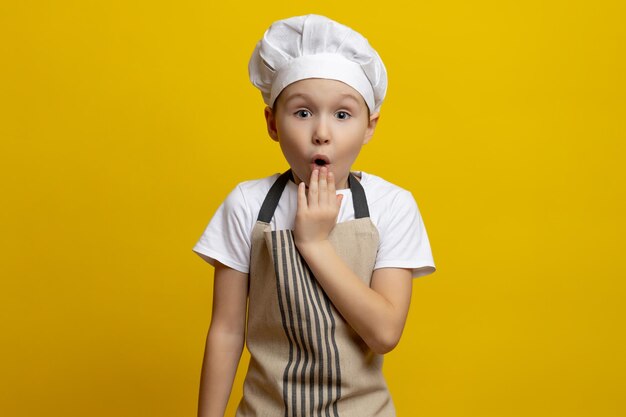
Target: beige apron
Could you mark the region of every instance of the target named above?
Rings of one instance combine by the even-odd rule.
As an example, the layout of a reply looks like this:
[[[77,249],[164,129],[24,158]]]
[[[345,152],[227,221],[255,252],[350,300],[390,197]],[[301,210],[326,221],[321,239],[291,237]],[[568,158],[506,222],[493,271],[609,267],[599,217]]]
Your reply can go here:
[[[388,417],[395,416],[395,410],[381,371],[383,356],[373,353],[334,307],[295,247],[292,230],[271,231],[270,222],[287,182],[292,179],[291,171],[287,171],[276,180],[263,202],[252,236],[246,344],[252,356],[244,383],[244,394],[237,410],[236,417]],[[356,219],[336,224],[328,237],[338,254],[369,287],[378,248],[378,231],[370,219],[364,190],[356,178],[350,173],[349,179]]]

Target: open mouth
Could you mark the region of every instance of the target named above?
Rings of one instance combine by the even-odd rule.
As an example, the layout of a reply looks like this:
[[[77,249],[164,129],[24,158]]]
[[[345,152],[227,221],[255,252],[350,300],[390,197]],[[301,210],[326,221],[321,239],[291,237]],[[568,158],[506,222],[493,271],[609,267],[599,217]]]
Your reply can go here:
[[[327,157],[322,155],[315,155],[313,159],[313,164],[314,164],[319,167],[321,167],[325,166],[329,164],[329,161]]]

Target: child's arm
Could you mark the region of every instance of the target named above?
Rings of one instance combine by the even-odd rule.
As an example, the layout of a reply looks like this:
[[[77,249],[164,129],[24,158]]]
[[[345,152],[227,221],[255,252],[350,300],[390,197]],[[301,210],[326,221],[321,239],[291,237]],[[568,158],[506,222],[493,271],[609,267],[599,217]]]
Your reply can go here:
[[[198,410],[198,417],[223,417],[231,391],[233,382],[244,345],[247,294],[248,284],[248,275],[225,266],[216,261],[215,266],[212,317],[205,348],[204,360],[202,366]]]
[[[298,206],[294,234],[296,245],[315,277],[337,309],[351,326],[374,352],[382,354],[389,352],[397,345],[403,330],[410,302],[412,283],[411,269],[383,268],[375,270],[369,287],[352,271],[338,255],[329,241],[328,236],[336,222],[342,196],[336,195],[333,175],[323,168],[313,172],[309,186],[308,197],[305,193],[304,183],[299,184],[298,195]]]

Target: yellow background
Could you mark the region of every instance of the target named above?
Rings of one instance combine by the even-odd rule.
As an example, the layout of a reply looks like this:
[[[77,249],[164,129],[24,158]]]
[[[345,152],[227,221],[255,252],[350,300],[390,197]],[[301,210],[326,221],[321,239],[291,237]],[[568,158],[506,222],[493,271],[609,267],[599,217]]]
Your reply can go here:
[[[0,6],[1,272],[0,416],[195,416],[205,336],[210,319],[212,268],[191,251],[215,209],[236,183],[287,169],[276,144],[265,134],[261,95],[247,80],[247,62],[254,45],[273,20],[312,12],[327,15],[363,33],[382,56],[389,71],[389,88],[377,134],[353,167],[377,174],[413,192],[427,226],[438,272],[414,281],[413,302],[402,342],[386,359],[385,370],[399,415],[432,417],[581,416],[625,416],[625,269],[626,9],[622,1],[450,1],[434,2],[366,1],[268,2],[171,1],[66,1],[7,1]],[[231,416],[241,393],[242,368],[228,409]]]

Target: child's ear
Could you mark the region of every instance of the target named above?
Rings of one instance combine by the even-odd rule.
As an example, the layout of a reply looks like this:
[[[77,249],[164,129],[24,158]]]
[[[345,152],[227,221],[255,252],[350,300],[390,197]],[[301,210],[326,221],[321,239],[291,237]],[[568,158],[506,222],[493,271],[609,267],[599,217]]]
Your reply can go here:
[[[366,130],[364,139],[363,144],[365,144],[369,142],[373,135],[379,119],[380,118],[380,114],[381,113],[377,112],[372,114],[371,115],[369,119],[368,126]]]
[[[266,119],[267,129],[269,135],[274,141],[278,141],[278,136],[276,126],[276,119],[273,111],[271,107],[267,106],[264,111],[265,119]]]

